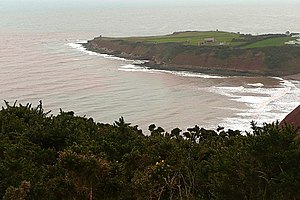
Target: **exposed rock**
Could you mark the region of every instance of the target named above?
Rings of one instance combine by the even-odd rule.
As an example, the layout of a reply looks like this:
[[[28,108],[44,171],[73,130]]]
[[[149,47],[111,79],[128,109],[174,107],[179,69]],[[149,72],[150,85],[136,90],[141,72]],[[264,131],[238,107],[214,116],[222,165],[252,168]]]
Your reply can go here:
[[[290,113],[281,121],[280,126],[282,126],[286,124],[284,123],[291,125],[295,127],[299,127],[300,125],[300,105]],[[300,133],[300,129],[298,133],[299,135]]]

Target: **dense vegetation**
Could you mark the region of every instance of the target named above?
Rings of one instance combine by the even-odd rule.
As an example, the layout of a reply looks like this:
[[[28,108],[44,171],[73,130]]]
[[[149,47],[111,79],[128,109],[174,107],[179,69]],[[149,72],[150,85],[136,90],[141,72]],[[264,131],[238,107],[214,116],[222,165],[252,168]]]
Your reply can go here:
[[[220,127],[215,131],[202,129],[197,126],[188,129],[184,132],[177,128],[168,133],[161,128],[154,125],[148,126],[152,135],[145,136],[137,127],[126,123],[122,117],[112,125],[97,123],[90,118],[74,116],[73,112],[61,112],[56,116],[50,115],[43,110],[41,102],[36,108],[32,108],[30,104],[24,105],[11,105],[7,104],[0,112],[0,193],[3,199],[101,199],[105,200],[120,199],[245,199],[300,199],[300,142],[296,135],[297,129],[288,126],[280,128],[277,123],[269,124],[259,127],[252,123],[253,127],[252,133],[241,135],[240,131],[226,130]]]

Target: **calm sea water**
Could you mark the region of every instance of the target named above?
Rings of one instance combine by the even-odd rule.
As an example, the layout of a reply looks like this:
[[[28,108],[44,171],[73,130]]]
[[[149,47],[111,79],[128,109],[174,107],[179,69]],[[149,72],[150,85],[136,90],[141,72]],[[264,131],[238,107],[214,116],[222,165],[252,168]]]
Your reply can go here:
[[[66,111],[73,110],[77,115],[91,117],[98,121],[111,123],[124,115],[125,120],[146,130],[149,124],[154,123],[168,130],[175,127],[186,128],[197,124],[206,128],[215,128],[220,125],[230,128],[248,130],[252,120],[259,122],[269,122],[281,119],[298,105],[300,101],[300,82],[269,77],[233,77],[213,76],[183,72],[157,71],[136,67],[135,62],[97,54],[84,50],[79,43],[90,39],[101,34],[105,36],[122,36],[167,34],[182,30],[220,30],[249,33],[282,33],[288,30],[294,32],[300,32],[300,6],[288,6],[236,7],[225,7],[168,8],[136,9],[123,9],[57,10],[22,12],[0,12],[0,100],[7,100],[12,103],[16,100],[21,103],[25,104],[29,102],[35,105],[42,99],[46,110],[51,110],[54,114],[58,113],[60,108]]]

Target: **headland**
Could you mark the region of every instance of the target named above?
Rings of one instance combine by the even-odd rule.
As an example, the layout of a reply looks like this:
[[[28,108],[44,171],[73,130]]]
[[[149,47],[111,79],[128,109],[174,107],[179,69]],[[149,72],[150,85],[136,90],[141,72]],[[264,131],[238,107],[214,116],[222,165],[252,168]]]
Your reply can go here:
[[[161,36],[135,37],[122,37],[116,38],[99,36],[87,42],[84,47],[91,51],[107,54],[129,59],[138,60],[149,60],[144,65],[151,68],[158,69],[163,69],[180,71],[181,70],[204,73],[228,75],[248,75],[271,76],[288,76],[300,74],[300,37],[299,33],[268,34],[256,35],[217,31],[196,31],[174,32],[173,34]]]

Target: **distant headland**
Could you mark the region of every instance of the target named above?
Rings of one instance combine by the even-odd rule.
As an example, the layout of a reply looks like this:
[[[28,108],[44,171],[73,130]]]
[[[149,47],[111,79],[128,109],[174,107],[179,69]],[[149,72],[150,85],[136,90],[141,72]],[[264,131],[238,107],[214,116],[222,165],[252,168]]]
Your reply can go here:
[[[215,74],[236,75],[252,75],[275,76],[286,76],[300,74],[300,37],[299,33],[291,33],[288,31],[282,34],[270,34],[254,35],[219,31],[196,31],[174,32],[173,34],[161,36],[135,37],[128,37],[116,38],[99,36],[87,42],[84,46],[91,51],[113,55],[129,59],[148,60],[144,65],[157,69],[180,70]]]

